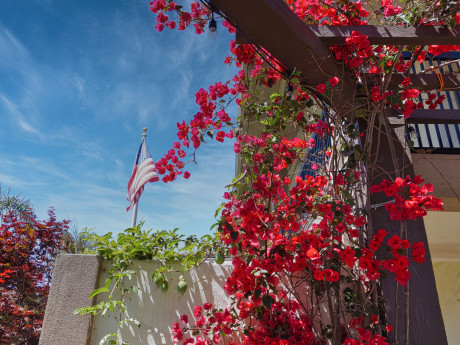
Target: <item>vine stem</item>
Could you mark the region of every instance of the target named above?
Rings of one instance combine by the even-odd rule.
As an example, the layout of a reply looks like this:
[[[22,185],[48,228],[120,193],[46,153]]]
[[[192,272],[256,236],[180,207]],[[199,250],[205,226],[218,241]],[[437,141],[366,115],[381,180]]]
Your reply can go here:
[[[332,344],[335,345],[336,343],[336,335],[337,337],[336,328],[336,319],[334,318],[335,314],[333,306],[332,299],[330,291],[330,289],[327,289],[327,298],[330,316],[330,318],[332,329],[333,334],[332,337]]]
[[[378,296],[377,285],[375,281],[373,284],[373,286],[372,297],[374,301],[374,304],[378,307],[379,305],[378,300]],[[380,323],[380,321],[377,325],[377,330],[379,335],[381,336],[382,334],[382,329]]]
[[[419,75],[425,74],[429,72],[434,71],[443,67],[453,64],[458,64],[460,61],[460,59],[455,60],[451,61],[450,61],[440,64],[436,66],[431,66],[431,67],[424,70],[416,74]]]
[[[410,337],[409,338],[410,332],[410,319],[409,315],[410,309],[409,311],[410,305],[410,289],[409,282],[408,280],[405,289],[405,345],[409,345]],[[408,240],[407,228],[407,224],[406,221],[402,221],[402,225],[401,223],[403,234],[403,239]],[[405,253],[407,257],[408,255],[408,249],[405,249]]]
[[[410,324],[409,309],[410,295],[410,291],[409,282],[408,280],[405,290],[405,344],[408,345],[410,344],[409,338],[410,332],[410,327],[409,329]]]
[[[398,313],[399,309],[398,300],[398,283],[396,283],[395,290],[395,294],[394,299],[395,297],[395,307],[394,305],[395,312],[394,325],[395,345],[398,345]]]
[[[248,170],[244,170],[243,174],[234,182],[230,184],[225,186],[225,188],[229,188],[235,185],[239,182],[245,177],[246,177],[247,171]]]
[[[341,342],[342,333],[341,331],[340,324],[340,320],[341,308],[340,307],[341,305],[339,297],[340,295],[340,291],[338,286],[335,286],[335,293],[336,311],[336,340],[337,344],[340,344]],[[340,268],[339,270],[339,275],[340,273]]]
[[[410,64],[406,71],[402,74],[406,77],[409,76],[412,69],[413,65],[423,50],[425,46],[422,45],[412,57]]]
[[[390,73],[387,76],[384,81],[382,92],[383,93],[386,91],[391,80],[391,78],[394,72],[394,68],[393,67],[390,69]],[[395,63],[398,61],[402,53],[404,46],[401,46],[398,51],[393,61]],[[384,75],[385,77],[385,74]]]
[[[395,177],[399,174],[399,167],[397,159],[393,140],[392,136],[392,132],[389,124],[389,120],[387,116],[383,116],[383,110],[385,109],[382,109],[381,116],[379,117],[383,120],[386,134],[387,134],[390,151],[393,164]]]

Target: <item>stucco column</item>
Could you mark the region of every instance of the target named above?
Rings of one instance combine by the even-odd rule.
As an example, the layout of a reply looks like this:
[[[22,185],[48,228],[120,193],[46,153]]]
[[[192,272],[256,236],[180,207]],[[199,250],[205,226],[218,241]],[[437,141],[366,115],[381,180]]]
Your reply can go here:
[[[84,345],[89,344],[90,339],[90,324],[91,318],[88,316],[73,315],[73,311],[78,308],[92,305],[92,302],[87,298],[97,285],[101,266],[101,259],[95,255],[71,254],[65,254],[63,255],[58,255],[55,263],[51,285],[42,331],[40,338],[39,345],[57,345],[61,344],[72,345]]]

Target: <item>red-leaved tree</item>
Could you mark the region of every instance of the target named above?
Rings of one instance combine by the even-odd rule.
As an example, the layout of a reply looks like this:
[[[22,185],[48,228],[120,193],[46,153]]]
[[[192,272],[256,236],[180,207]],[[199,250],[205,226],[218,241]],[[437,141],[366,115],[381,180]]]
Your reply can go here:
[[[69,220],[58,221],[52,209],[48,213],[48,220],[41,221],[31,212],[19,215],[11,213],[3,217],[3,222],[0,228],[0,344],[18,345],[25,344],[30,345],[38,343],[50,286],[52,266],[57,253],[65,248],[63,239],[67,233]]]

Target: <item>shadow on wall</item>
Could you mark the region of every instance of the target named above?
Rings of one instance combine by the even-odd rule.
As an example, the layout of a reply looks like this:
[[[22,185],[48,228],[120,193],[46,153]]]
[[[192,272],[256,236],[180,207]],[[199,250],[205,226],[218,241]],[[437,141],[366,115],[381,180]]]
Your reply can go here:
[[[139,288],[138,294],[128,293],[125,301],[127,306],[126,318],[134,318],[140,321],[141,327],[126,323],[121,327],[119,340],[138,345],[146,345],[173,344],[172,327],[173,323],[179,321],[181,315],[187,314],[193,326],[195,320],[193,313],[195,305],[202,305],[207,302],[212,304],[219,308],[223,308],[229,305],[231,301],[224,289],[226,279],[230,276],[232,268],[231,260],[221,265],[215,264],[213,260],[202,263],[198,268],[183,273],[184,278],[188,284],[188,288],[185,294],[180,294],[176,288],[180,275],[179,271],[166,274],[169,285],[168,291],[164,293],[155,285],[152,279],[152,274],[159,265],[149,262],[137,261],[129,268],[137,271],[131,282],[125,283],[126,287],[134,285]],[[97,316],[93,323],[91,333],[91,345],[97,345],[104,336],[110,333],[116,332],[120,315],[111,314],[104,317]],[[104,262],[99,280],[99,286],[103,286],[110,266],[110,262]],[[96,304],[105,299],[107,294],[99,294]],[[226,338],[225,345],[232,339]]]

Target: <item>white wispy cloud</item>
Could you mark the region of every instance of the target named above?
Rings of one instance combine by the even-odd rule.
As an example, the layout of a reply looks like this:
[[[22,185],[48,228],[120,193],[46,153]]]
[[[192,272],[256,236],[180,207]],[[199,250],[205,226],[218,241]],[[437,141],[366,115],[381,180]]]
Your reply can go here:
[[[39,11],[42,7],[41,2],[32,2],[37,8],[34,25],[43,25],[42,35],[49,35],[43,40],[26,30],[13,31],[14,25],[0,24],[0,49],[2,56],[0,67],[0,110],[7,115],[0,128],[6,139],[0,155],[1,172],[0,183],[9,186],[31,200],[44,217],[49,206],[55,206],[58,217],[77,219],[79,226],[95,226],[98,232],[121,231],[130,224],[131,214],[126,212],[126,186],[140,138],[141,128],[149,127],[148,140],[155,160],[171,147],[177,131],[175,123],[184,119],[188,122],[199,109],[195,102],[194,93],[201,87],[206,87],[217,81],[231,79],[232,71],[222,65],[222,46],[220,41],[210,41],[206,36],[166,31],[160,34],[154,31],[154,16],[146,20],[136,6],[148,12],[148,3],[140,0],[136,2],[119,2],[120,8],[107,8],[96,2],[87,7],[83,4],[64,6],[58,2],[46,3],[46,12],[66,19],[72,11],[72,27],[65,21],[53,23],[53,31],[47,25],[51,22]],[[171,184],[156,183],[147,185],[139,207],[139,218],[147,221],[146,226],[157,228],[181,227],[188,233],[206,232],[213,221],[214,210],[221,201],[225,186],[234,175],[234,158],[230,145],[214,143],[201,147],[197,154],[198,165],[187,167],[193,173],[190,180],[181,179]],[[65,9],[65,13],[59,13],[57,6]],[[31,45],[32,38],[39,40]]]
[[[86,98],[85,89],[85,81],[83,78],[76,76],[78,77],[75,77],[72,83],[75,88],[77,91],[78,97],[84,101],[85,103],[87,96]]]
[[[21,193],[21,191],[25,188],[35,187],[40,186],[44,186],[46,183],[42,181],[36,181],[38,180],[33,181],[16,176],[12,174],[5,174],[1,173],[0,176],[0,185],[3,186],[7,186],[11,188],[14,188],[14,193]]]
[[[27,49],[8,29],[1,25],[0,26],[0,48],[2,52],[2,64],[0,64],[6,68],[19,68],[24,62],[28,62],[30,58],[29,53]]]
[[[22,112],[18,109],[18,105],[17,105],[3,94],[0,94],[0,99],[3,107],[10,116],[10,118],[18,127],[27,132],[35,134],[40,135],[40,133],[30,122],[26,120]]]
[[[32,135],[34,139],[43,139],[43,134],[41,130],[40,114],[38,102],[49,84],[42,74],[44,71],[37,66],[29,51],[17,37],[7,29],[0,25],[0,51],[2,51],[2,62],[0,65],[0,72],[7,73],[10,77],[10,85],[4,84],[5,89],[0,95],[1,103],[13,122],[22,130]],[[8,90],[9,94],[5,94]]]

